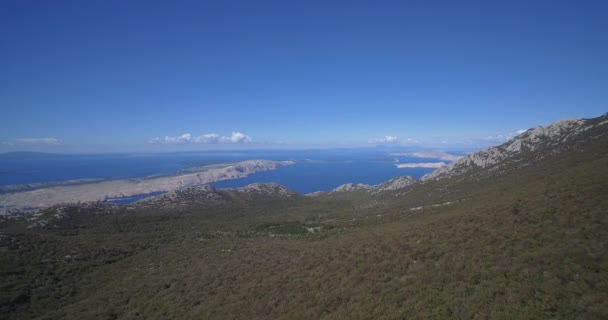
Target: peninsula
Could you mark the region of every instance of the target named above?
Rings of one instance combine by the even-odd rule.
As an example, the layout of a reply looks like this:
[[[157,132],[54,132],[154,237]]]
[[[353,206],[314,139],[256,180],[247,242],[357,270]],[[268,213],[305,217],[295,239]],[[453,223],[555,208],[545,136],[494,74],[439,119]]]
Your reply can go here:
[[[67,203],[97,201],[104,201],[108,199],[119,198],[159,192],[165,192],[183,187],[201,185],[224,180],[242,178],[255,173],[272,170],[296,163],[292,161],[248,160],[242,162],[219,164],[201,167],[197,171],[176,175],[142,179],[113,180],[75,185],[67,185],[55,186],[28,191],[0,194],[0,207],[9,208],[42,208],[61,203]]]

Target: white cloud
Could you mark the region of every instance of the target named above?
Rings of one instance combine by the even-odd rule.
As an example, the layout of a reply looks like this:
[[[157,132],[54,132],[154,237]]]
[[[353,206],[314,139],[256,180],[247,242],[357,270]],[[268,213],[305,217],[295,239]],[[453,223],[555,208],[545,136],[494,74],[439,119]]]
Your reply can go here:
[[[225,144],[234,143],[247,143],[252,142],[252,138],[240,132],[232,132],[231,136],[222,136],[218,134],[214,133],[209,133],[194,137],[190,133],[186,133],[176,137],[164,136],[166,137],[158,137],[154,138],[149,141],[150,143],[163,144],[188,144],[192,143],[199,144],[216,144],[221,143]]]
[[[217,134],[213,133],[209,133],[211,134],[206,134],[196,137],[194,140],[195,143],[201,143],[205,144],[210,143],[216,143],[220,142],[220,140],[221,136]]]
[[[395,136],[389,135],[385,136],[385,137],[377,139],[371,139],[367,141],[371,144],[387,144],[396,143],[398,140],[399,139]]]
[[[527,131],[528,130],[519,129],[521,130],[517,130],[516,133],[518,135],[523,133]]]
[[[167,144],[182,144],[187,143],[192,141],[192,135],[187,133],[181,135],[177,137],[172,137],[166,136],[162,139],[158,138],[154,138],[157,140],[162,143]]]
[[[388,143],[396,142],[398,138],[396,136],[392,136],[388,135],[389,136],[385,136],[384,140]]]
[[[60,140],[56,138],[49,137],[46,137],[42,138],[22,138],[16,139],[14,140],[14,144],[37,144],[56,145],[61,144],[61,140]],[[7,142],[9,143],[4,143],[11,145],[11,142]]]
[[[220,141],[224,143],[247,143],[252,141],[252,139],[246,135],[240,132],[232,132],[231,136],[229,137],[221,137]]]
[[[413,138],[409,138],[401,139],[396,136],[388,135],[382,138],[370,139],[369,138],[368,143],[373,144],[402,144],[407,145],[414,144],[418,144],[421,142],[418,140]]]

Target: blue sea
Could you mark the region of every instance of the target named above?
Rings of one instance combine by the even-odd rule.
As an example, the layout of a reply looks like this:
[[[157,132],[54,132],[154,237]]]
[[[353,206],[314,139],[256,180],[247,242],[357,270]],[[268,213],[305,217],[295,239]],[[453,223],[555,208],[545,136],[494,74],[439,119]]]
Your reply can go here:
[[[102,179],[106,180],[140,178],[174,174],[205,165],[254,159],[281,160],[294,160],[297,164],[270,171],[258,173],[245,178],[218,182],[213,184],[217,188],[228,188],[239,187],[256,182],[276,182],[300,193],[308,193],[318,191],[328,191],[344,183],[356,183],[377,184],[399,176],[407,175],[418,178],[434,169],[416,168],[399,169],[394,165],[401,163],[438,162],[436,159],[391,156],[392,150],[369,148],[371,149],[351,149],[283,151],[201,152],[118,154],[56,154],[34,153],[14,153],[0,154],[0,186],[22,184],[58,182],[70,180],[89,179]]]
[[[427,173],[431,172],[434,169],[416,168],[400,169],[395,167],[395,163],[381,162],[372,162],[364,160],[353,160],[342,162],[312,162],[306,161],[298,162],[294,165],[281,168],[271,171],[254,174],[244,178],[217,182],[212,184],[215,188],[228,188],[241,187],[251,183],[260,182],[275,182],[285,186],[299,193],[309,193],[317,191],[329,191],[340,185],[347,183],[355,183],[378,184],[399,176],[407,175],[418,178]]]

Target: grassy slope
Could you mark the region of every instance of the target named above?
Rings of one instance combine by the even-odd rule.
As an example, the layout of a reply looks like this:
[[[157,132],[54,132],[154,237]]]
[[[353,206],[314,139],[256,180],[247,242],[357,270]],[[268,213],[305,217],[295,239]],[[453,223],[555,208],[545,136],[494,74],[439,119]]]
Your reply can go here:
[[[391,192],[375,197],[364,195],[344,195],[314,199],[268,200],[249,207],[195,211],[180,214],[143,212],[120,216],[82,217],[71,221],[71,229],[34,231],[7,224],[0,231],[3,235],[0,257],[2,317],[51,319],[180,318],[292,319],[455,318],[469,319],[608,318],[608,282],[608,146],[600,141],[580,152],[568,154],[533,167],[521,168],[512,174],[481,181],[435,182],[411,190]],[[458,200],[452,205],[413,211],[408,208]],[[322,226],[322,232],[313,234],[306,232],[303,226]]]

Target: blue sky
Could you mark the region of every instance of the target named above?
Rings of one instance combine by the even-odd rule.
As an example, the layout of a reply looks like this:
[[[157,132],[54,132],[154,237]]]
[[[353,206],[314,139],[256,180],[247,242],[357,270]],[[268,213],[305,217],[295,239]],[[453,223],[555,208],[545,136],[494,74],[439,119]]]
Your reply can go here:
[[[425,146],[431,148],[486,145],[505,139],[518,130],[566,118],[598,116],[608,111],[608,1],[35,1],[7,0],[0,2],[0,151],[34,150],[51,151],[95,151],[291,147],[345,147],[384,144]]]

